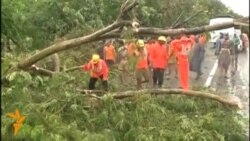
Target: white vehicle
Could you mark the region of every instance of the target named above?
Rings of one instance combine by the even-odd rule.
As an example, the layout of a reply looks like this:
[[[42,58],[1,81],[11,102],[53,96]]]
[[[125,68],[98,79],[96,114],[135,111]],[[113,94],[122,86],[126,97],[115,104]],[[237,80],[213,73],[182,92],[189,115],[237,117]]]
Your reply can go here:
[[[219,37],[221,32],[222,33],[227,33],[229,34],[229,38],[232,39],[234,34],[236,33],[239,39],[240,39],[240,38],[241,30],[237,28],[237,29],[233,27],[225,29],[224,29],[212,31],[210,33],[210,37],[211,37],[209,42],[213,43],[215,48],[215,46],[216,41]],[[210,21],[209,25],[213,25],[222,23],[227,22],[233,22],[233,18],[229,16],[219,16],[217,17],[216,17],[210,20]],[[240,40],[240,45],[238,47],[239,50],[243,49],[242,48],[242,41]]]

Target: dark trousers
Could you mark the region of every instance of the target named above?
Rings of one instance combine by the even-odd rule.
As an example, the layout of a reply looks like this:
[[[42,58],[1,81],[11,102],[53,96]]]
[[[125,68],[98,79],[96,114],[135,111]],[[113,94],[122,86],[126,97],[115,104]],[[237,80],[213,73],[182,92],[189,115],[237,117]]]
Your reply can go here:
[[[154,86],[158,85],[158,87],[161,87],[163,83],[164,77],[164,73],[165,69],[158,68],[154,68],[153,71],[153,84]]]
[[[94,90],[95,89],[95,85],[98,79],[99,78],[95,78],[91,77],[89,81],[89,90]],[[105,91],[108,91],[108,84],[107,80],[103,80],[102,77],[103,76],[99,77],[102,81],[102,85]]]

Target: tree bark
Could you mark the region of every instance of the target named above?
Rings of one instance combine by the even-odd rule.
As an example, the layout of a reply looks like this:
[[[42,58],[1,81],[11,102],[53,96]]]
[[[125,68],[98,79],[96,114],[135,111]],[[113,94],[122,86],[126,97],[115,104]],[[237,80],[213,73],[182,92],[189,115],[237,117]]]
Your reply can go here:
[[[184,95],[193,97],[197,97],[214,100],[219,102],[222,104],[240,108],[240,103],[239,103],[235,101],[229,100],[224,97],[218,95],[205,92],[195,91],[190,90],[186,91],[181,89],[142,89],[144,90],[135,91],[131,91],[119,92],[113,93],[114,100],[115,99],[121,99],[133,97],[137,95],[145,94],[160,95],[173,95],[171,94]],[[100,91],[92,91],[80,90],[81,93],[86,94],[90,94],[88,95],[99,93],[104,93]]]

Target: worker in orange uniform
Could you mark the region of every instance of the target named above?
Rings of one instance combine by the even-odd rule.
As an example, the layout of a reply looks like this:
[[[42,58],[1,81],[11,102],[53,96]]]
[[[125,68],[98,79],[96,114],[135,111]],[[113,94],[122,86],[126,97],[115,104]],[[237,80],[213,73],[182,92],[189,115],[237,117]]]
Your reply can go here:
[[[141,89],[142,87],[142,83],[146,83],[149,82],[149,75],[147,55],[147,51],[145,47],[144,41],[142,40],[138,40],[137,43],[137,48],[134,52],[134,56],[136,57],[136,69],[135,73],[137,82],[137,89]]]
[[[173,72],[174,74],[175,72],[175,77],[177,80],[178,76],[177,61],[177,53],[175,49],[175,42],[179,41],[178,40],[178,39],[176,36],[170,43],[168,51],[168,64],[169,76],[171,76]]]
[[[95,89],[95,85],[97,80],[100,79],[102,80],[102,83],[105,91],[109,90],[108,89],[108,81],[107,83],[108,75],[108,68],[104,60],[100,59],[100,56],[97,54],[93,54],[92,59],[93,60],[90,60],[88,64],[83,65],[82,69],[85,71],[90,71],[90,78],[88,88],[89,86],[89,90],[93,90]]]
[[[110,67],[115,63],[116,53],[115,49],[113,45],[113,42],[112,41],[108,41],[105,46],[104,49],[104,59],[106,62],[108,66],[109,67]]]
[[[151,53],[152,55],[152,51],[153,49],[155,44],[155,40],[153,39],[149,39],[146,45],[148,59],[149,71],[149,85],[151,85],[152,87],[153,83],[152,77],[153,75],[153,69],[151,65],[150,66],[151,62],[150,61],[152,60]]]
[[[182,89],[187,90],[189,89],[189,62],[188,55],[191,48],[192,42],[190,39],[185,36],[182,36],[180,40],[179,40],[174,43],[175,49],[177,52],[178,63],[179,77],[180,85]]]
[[[128,60],[128,65],[129,63],[128,68],[129,71],[134,71],[134,68],[136,64],[136,60],[134,54],[135,51],[137,47],[136,45],[136,41],[132,40],[130,40],[126,42],[125,47],[127,48]]]
[[[165,43],[166,45],[166,38],[164,36],[160,36],[159,38],[158,36],[158,42],[156,42],[152,51],[151,56],[151,61],[153,69],[153,86],[155,89],[157,85],[159,89],[160,88],[161,88],[163,84],[164,77],[164,73],[167,63],[167,49]]]
[[[205,33],[204,33],[200,35],[199,42],[204,48],[205,46],[207,41],[207,37],[206,37]]]
[[[136,45],[134,41],[128,41],[125,45],[125,46],[127,49],[128,53],[128,57],[132,56],[134,52],[136,49]]]

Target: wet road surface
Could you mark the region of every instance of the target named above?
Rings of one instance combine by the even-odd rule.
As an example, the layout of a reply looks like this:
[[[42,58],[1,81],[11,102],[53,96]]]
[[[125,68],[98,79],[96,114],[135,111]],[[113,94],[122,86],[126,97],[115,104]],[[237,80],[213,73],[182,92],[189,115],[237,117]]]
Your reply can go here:
[[[202,65],[202,70],[203,74],[200,79],[196,80],[195,81],[196,73],[192,72],[190,72],[189,81],[191,87],[204,87],[208,80],[209,82],[209,88],[218,92],[218,93],[222,93],[231,100],[232,99],[233,101],[237,101],[241,104],[241,108],[238,112],[239,114],[248,118],[249,121],[249,52],[247,52],[239,53],[238,60],[238,69],[234,76],[231,76],[229,71],[227,76],[230,77],[227,79],[219,77],[219,73],[218,69],[215,64],[217,58],[214,54],[214,49],[208,46],[206,49],[205,59]],[[168,80],[164,79],[164,87],[169,88],[178,88],[178,79],[174,78],[173,74],[172,76],[165,76],[171,78]],[[249,123],[246,128],[247,130],[247,135],[249,135]],[[209,76],[212,78],[211,83],[208,79]],[[215,68],[214,74],[212,70],[214,66]],[[211,77],[211,72],[212,72],[212,76]]]

